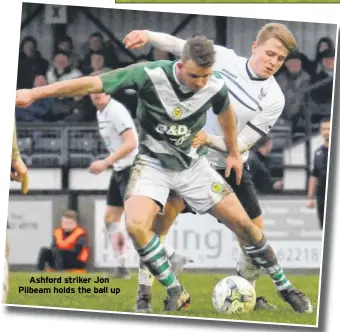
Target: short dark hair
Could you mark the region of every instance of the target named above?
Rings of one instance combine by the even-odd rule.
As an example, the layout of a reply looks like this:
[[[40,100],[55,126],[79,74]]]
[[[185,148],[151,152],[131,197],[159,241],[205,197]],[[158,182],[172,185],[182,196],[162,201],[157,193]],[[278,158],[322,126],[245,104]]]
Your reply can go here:
[[[54,52],[53,57],[56,57],[58,55],[63,55],[67,57],[68,58],[70,58],[71,55],[70,52],[64,50],[58,49]]]
[[[66,210],[63,214],[62,216],[66,218],[75,220],[76,222],[78,219],[78,215],[76,211],[72,210]]]
[[[325,116],[321,119],[320,124],[321,125],[323,123],[330,122],[330,116],[328,115],[326,116]]]
[[[189,38],[184,46],[184,48],[181,57],[181,61],[184,62],[191,60],[196,64],[201,67],[207,68],[212,66],[215,62],[215,51],[213,42],[204,36],[200,35],[201,36],[197,36]]]

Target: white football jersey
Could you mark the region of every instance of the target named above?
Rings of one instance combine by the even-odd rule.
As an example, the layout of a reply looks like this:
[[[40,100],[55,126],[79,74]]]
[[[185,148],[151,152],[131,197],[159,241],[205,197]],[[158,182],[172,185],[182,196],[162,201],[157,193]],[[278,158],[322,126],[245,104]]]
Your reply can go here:
[[[251,136],[254,131],[262,135],[268,133],[275,123],[281,114],[284,107],[285,100],[281,89],[273,76],[266,79],[262,79],[257,77],[248,66],[248,59],[238,56],[233,50],[220,46],[215,46],[216,54],[216,61],[213,69],[221,74],[228,88],[230,101],[236,115],[238,138],[242,138],[242,133],[246,136]],[[207,121],[204,129],[207,133],[218,136],[224,136],[216,116],[211,109],[207,114]],[[210,149],[207,158],[215,168],[225,168],[225,163],[226,153]],[[242,155],[244,161],[248,160],[248,151]],[[251,141],[251,137],[245,137],[245,141]]]
[[[115,151],[123,145],[124,141],[122,137],[122,133],[128,129],[132,129],[135,134],[138,147],[138,136],[136,128],[133,120],[129,112],[124,105],[117,101],[111,98],[109,102],[106,106],[102,111],[97,110],[97,118],[98,122],[99,132],[103,140],[106,147],[110,154],[114,153]],[[115,171],[119,171],[123,169],[132,165],[135,158],[138,152],[138,148],[136,148],[126,156],[120,160],[114,163],[113,167]]]

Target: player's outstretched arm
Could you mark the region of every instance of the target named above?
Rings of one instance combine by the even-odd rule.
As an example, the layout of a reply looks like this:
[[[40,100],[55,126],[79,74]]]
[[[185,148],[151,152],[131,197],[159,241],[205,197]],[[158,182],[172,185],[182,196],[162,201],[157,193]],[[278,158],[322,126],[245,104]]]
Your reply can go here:
[[[26,107],[30,106],[33,102],[40,99],[58,97],[71,97],[82,96],[103,91],[103,85],[101,80],[99,76],[87,76],[79,78],[70,80],[62,81],[44,86],[31,89],[27,89],[17,90],[16,97],[16,107]]]
[[[124,40],[124,45],[125,43],[126,48],[133,49],[142,47],[148,42],[153,46],[167,52],[171,53],[175,55],[180,56],[186,42],[185,40],[181,39],[165,33],[155,32],[147,30],[134,30],[127,35]]]

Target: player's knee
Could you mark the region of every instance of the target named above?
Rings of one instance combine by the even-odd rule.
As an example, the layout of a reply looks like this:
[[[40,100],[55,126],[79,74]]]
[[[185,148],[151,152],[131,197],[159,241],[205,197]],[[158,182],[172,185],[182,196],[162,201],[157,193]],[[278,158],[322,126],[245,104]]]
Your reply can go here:
[[[141,218],[137,218],[139,217],[128,220],[126,220],[126,229],[128,233],[132,238],[137,238],[135,237],[141,236],[147,232],[146,226],[146,222]]]

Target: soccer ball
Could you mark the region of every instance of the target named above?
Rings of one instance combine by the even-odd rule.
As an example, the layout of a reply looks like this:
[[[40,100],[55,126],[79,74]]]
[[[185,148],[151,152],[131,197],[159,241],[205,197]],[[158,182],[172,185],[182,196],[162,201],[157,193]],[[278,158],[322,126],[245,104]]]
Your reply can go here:
[[[234,314],[246,313],[251,311],[254,309],[256,302],[256,294],[253,286],[245,279],[241,277],[237,276],[230,276],[223,279],[217,283],[214,289],[212,299],[213,305],[218,313],[225,313],[229,315]]]

